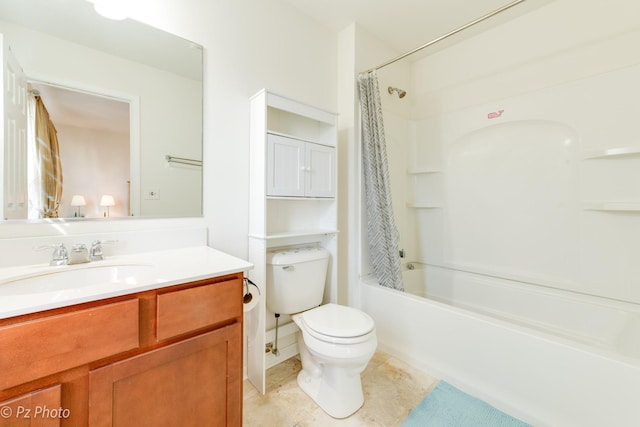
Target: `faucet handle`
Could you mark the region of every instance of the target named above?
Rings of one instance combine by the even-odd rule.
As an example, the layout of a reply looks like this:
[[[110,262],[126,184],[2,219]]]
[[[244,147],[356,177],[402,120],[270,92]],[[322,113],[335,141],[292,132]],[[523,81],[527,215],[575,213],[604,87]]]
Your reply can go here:
[[[92,242],[90,253],[90,258],[93,262],[93,260],[104,260],[105,258],[102,245],[104,244],[111,245],[115,245],[117,242],[117,240],[96,240]]]
[[[66,247],[63,243],[58,243],[60,244],[54,245],[53,260],[54,261],[68,261],[68,251]]]
[[[69,255],[64,243],[57,243],[59,244],[44,245],[33,248],[38,251],[48,249],[54,249],[52,257],[50,264],[52,266],[57,266],[64,265],[68,264],[69,259]]]

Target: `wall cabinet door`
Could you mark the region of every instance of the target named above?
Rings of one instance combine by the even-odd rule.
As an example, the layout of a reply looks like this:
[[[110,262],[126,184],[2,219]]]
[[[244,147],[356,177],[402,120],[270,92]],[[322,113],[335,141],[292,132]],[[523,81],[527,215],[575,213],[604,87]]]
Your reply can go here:
[[[228,326],[91,371],[89,375],[89,426],[140,426],[158,427],[189,426],[240,426],[242,418],[242,331],[239,322]]]
[[[305,143],[300,140],[269,134],[267,144],[267,195],[276,196],[298,196],[300,197],[305,195],[305,153],[304,151]]]
[[[305,196],[310,197],[335,197],[335,148],[318,144],[307,143],[305,147]]]
[[[269,134],[267,142],[267,196],[309,197],[335,197],[335,147],[332,147],[277,135]]]

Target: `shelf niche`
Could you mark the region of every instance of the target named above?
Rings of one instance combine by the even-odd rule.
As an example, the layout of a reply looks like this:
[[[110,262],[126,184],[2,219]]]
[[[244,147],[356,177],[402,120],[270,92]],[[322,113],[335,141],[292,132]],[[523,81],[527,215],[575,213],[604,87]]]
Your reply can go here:
[[[583,209],[589,211],[617,212],[640,213],[640,202],[591,202],[583,205]]]
[[[628,147],[617,147],[605,149],[596,149],[585,151],[583,159],[587,160],[596,159],[624,158],[631,157],[640,157],[640,147],[626,146]]]

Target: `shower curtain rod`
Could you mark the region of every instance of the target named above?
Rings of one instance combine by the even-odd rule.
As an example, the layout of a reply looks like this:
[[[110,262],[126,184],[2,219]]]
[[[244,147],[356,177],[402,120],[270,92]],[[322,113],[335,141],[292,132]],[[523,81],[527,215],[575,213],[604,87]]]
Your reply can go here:
[[[416,48],[390,60],[376,67],[367,70],[366,72],[371,72],[380,69],[396,62],[424,49],[449,37],[470,27],[494,16],[527,0],[516,0],[482,16],[462,26],[432,40]]]

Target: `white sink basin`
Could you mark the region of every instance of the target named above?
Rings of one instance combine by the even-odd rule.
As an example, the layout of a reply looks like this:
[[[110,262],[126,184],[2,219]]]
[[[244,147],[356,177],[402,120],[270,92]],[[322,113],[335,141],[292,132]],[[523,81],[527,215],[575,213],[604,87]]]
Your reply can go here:
[[[0,319],[121,296],[227,275],[249,270],[252,264],[206,246],[190,247],[112,256],[105,260],[81,264],[54,267],[43,264],[26,264],[0,268]]]
[[[154,266],[141,264],[121,265],[98,265],[86,264],[86,266],[67,266],[57,267],[53,269],[6,279],[0,282],[0,297],[22,295],[46,293],[97,285],[125,283],[133,285],[139,284],[141,280],[149,280],[151,274],[154,270]]]

